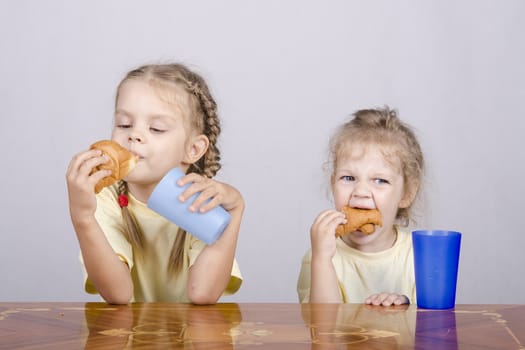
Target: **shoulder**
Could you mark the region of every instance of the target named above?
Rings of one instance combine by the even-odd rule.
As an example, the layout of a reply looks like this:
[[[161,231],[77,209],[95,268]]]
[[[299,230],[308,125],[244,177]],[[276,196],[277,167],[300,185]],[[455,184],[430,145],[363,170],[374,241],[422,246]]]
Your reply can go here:
[[[400,230],[398,230],[398,237],[396,242],[392,250],[393,255],[394,255],[401,259],[408,259],[412,260],[413,249],[411,232]]]
[[[98,202],[113,202],[118,205],[118,203],[116,200],[118,197],[118,190],[115,184],[104,188],[99,192],[96,196]]]
[[[107,214],[111,214],[120,213],[120,207],[117,200],[118,196],[117,189],[115,185],[111,185],[102,189],[96,196],[97,202],[97,213],[103,212]]]
[[[394,245],[399,246],[405,246],[412,247],[412,237],[411,233],[405,230],[402,230],[398,229],[396,244]]]
[[[301,261],[303,265],[306,264],[310,264],[311,262],[311,249],[308,249],[304,255],[303,256]]]

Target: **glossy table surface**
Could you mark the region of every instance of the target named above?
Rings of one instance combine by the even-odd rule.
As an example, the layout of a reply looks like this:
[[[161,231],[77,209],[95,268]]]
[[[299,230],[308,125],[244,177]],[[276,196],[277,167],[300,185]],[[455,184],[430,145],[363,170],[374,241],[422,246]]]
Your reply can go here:
[[[0,349],[237,349],[517,349],[525,349],[525,305],[458,305],[452,310],[432,310],[418,309],[415,305],[396,307],[374,307],[358,304],[224,303],[208,306],[168,303],[137,303],[124,306],[108,305],[104,303],[47,303],[5,302],[0,304]]]

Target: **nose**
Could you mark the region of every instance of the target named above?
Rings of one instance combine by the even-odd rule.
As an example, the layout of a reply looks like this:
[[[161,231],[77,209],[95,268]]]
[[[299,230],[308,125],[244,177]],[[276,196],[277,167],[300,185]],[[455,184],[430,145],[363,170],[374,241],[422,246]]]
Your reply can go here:
[[[372,201],[374,201],[372,192],[370,190],[367,185],[362,183],[356,184],[348,200],[348,205],[352,207],[366,207],[370,206]]]
[[[371,192],[366,183],[367,182],[361,181],[357,181],[355,185],[354,189],[352,193],[352,197],[357,198],[371,198]]]
[[[143,137],[141,133],[137,128],[133,128],[129,134],[128,138],[128,142],[132,143],[136,142],[140,143],[143,142]]]
[[[142,142],[142,139],[138,136],[129,136],[128,139],[129,142]]]

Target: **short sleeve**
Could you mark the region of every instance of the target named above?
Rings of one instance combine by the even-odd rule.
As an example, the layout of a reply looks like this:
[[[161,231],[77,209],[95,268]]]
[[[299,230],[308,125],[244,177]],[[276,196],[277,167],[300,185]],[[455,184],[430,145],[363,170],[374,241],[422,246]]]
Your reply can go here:
[[[239,290],[241,286],[242,282],[242,276],[237,262],[234,258],[232,269],[231,276],[227,286],[224,292],[225,295],[229,295],[233,294]]]
[[[242,283],[242,276],[236,259],[234,259],[232,267],[230,279],[224,291],[224,295],[229,295],[233,294],[239,290]],[[189,260],[189,268],[193,265],[199,255],[206,246],[204,242],[190,235],[188,236],[191,237],[191,241],[189,250],[188,254]]]
[[[133,267],[133,250],[131,244],[127,239],[125,227],[121,209],[118,204],[116,189],[112,186],[103,189],[97,196],[97,209],[95,215],[95,217],[106,237],[114,252],[128,265],[130,269]]]
[[[301,303],[305,303],[309,302],[310,295],[311,277],[311,250],[309,250],[304,256],[301,263],[301,267],[297,283],[297,291],[300,304]]]

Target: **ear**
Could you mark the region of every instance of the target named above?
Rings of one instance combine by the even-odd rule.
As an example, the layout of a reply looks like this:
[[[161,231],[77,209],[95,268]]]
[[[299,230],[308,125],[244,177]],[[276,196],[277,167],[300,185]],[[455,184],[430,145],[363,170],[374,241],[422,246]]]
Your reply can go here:
[[[404,190],[404,195],[399,204],[400,209],[401,208],[406,208],[410,206],[413,202],[415,199],[417,192],[418,187],[419,189],[419,183],[415,183],[411,185],[407,185]]]
[[[192,164],[198,161],[206,152],[209,146],[209,139],[205,135],[201,134],[192,138],[188,143],[186,147],[186,154],[183,160],[183,162],[188,164]]]

